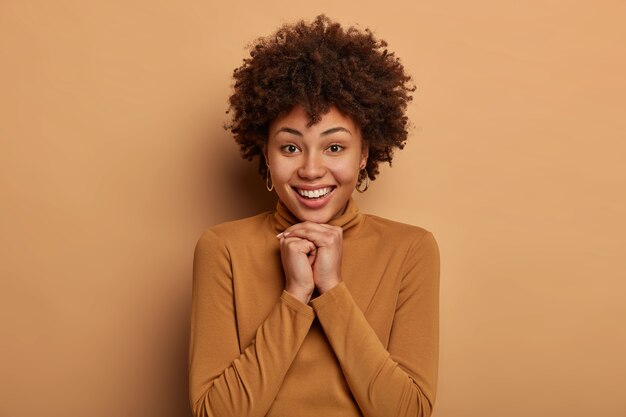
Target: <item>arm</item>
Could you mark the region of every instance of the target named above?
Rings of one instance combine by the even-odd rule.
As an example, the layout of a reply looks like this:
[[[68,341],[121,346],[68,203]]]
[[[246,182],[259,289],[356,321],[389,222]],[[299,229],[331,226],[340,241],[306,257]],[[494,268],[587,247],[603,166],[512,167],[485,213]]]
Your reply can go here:
[[[343,282],[311,301],[320,322],[340,363],[347,382],[363,414],[368,417],[379,416],[430,416],[436,394],[438,358],[439,250],[433,234],[429,232],[412,246],[406,258],[388,349],[386,350],[354,301],[348,289]]]
[[[313,310],[284,291],[271,312],[257,330],[255,340],[241,353],[239,347],[229,250],[212,231],[207,231],[200,238],[195,248],[193,270],[193,283],[189,361],[190,401],[194,417],[225,416],[264,416],[270,408],[287,371],[308,332],[314,317]]]

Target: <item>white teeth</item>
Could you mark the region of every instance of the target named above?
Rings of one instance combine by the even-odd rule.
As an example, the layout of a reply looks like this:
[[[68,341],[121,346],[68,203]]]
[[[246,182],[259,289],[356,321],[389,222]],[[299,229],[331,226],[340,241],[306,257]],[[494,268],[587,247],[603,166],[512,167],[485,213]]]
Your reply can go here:
[[[318,198],[327,194],[332,190],[332,187],[326,187],[321,189],[313,190],[307,190],[297,189],[297,192],[302,196],[308,198]]]

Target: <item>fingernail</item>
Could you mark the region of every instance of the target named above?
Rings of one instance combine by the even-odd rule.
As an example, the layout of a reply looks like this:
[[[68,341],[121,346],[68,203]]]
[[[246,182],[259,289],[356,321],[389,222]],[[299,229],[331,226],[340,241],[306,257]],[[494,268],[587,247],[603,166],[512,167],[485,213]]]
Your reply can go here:
[[[280,233],[275,236],[279,239],[282,237],[283,233],[283,232]]]

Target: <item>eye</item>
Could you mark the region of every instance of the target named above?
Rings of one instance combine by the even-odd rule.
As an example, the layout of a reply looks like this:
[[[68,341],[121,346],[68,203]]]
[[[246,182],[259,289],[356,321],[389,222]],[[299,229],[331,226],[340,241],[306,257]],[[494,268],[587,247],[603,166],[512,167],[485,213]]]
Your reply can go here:
[[[290,154],[298,152],[299,149],[295,145],[291,144],[289,144],[281,147],[282,150],[286,153]]]
[[[333,144],[328,147],[328,148],[331,153],[335,153],[339,152],[345,148],[341,145],[337,144]]]

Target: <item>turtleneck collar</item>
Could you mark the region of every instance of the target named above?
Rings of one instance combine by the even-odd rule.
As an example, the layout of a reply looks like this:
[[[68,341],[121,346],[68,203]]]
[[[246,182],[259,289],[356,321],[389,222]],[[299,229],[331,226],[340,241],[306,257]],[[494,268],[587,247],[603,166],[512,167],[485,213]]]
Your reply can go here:
[[[338,226],[342,227],[344,233],[351,229],[356,229],[356,227],[362,223],[364,216],[359,210],[352,197],[350,198],[343,213],[329,222],[330,225]],[[291,213],[281,200],[278,200],[273,218],[276,231],[280,233],[292,225],[301,222],[296,216]]]

